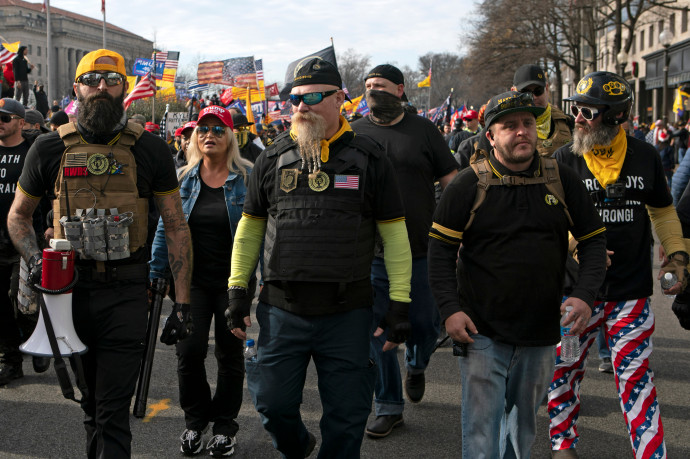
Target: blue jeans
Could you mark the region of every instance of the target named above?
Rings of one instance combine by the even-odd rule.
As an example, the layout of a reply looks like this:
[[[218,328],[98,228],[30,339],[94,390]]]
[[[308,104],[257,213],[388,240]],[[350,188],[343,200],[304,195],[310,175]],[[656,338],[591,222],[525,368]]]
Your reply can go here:
[[[608,346],[606,334],[605,326],[601,326],[597,338],[598,354],[600,359],[611,358],[611,352]]]
[[[346,312],[319,316],[300,316],[259,301],[256,312],[257,320],[260,326],[256,362],[245,362],[248,388],[265,429],[272,437],[274,446],[284,458],[303,458],[308,444],[308,435],[300,414],[300,408],[309,360],[313,358],[318,376],[318,386],[323,412],[320,423],[322,441],[318,458],[359,458],[366,421],[370,413],[375,374],[375,370],[369,358],[369,330],[373,312],[367,307]]]
[[[537,411],[546,394],[554,369],[556,355],[555,346],[529,347],[518,346],[501,343],[477,333],[471,337],[475,341],[468,346],[467,357],[459,357],[462,389],[462,458],[521,458],[528,458],[535,438]]]
[[[373,337],[373,333],[388,310],[389,306],[389,282],[383,259],[376,257],[372,265],[372,283],[375,290],[374,319],[372,324],[371,357],[376,363],[378,371],[375,387],[375,411],[377,416],[402,414],[404,405],[400,369],[396,351],[383,352],[382,349],[387,337],[386,331],[380,337]],[[413,258],[412,265],[411,288],[411,302],[409,312],[409,319],[412,327],[410,336],[406,342],[405,365],[408,372],[412,374],[423,373],[428,364],[440,331],[440,315],[432,295],[428,280],[427,257]]]

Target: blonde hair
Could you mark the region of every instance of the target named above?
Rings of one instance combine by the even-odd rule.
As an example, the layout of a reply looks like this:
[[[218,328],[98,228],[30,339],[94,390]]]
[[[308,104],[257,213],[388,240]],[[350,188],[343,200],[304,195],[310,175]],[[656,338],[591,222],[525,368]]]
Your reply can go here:
[[[228,136],[228,146],[226,151],[227,163],[227,167],[230,172],[239,173],[243,176],[245,184],[248,182],[248,168],[254,165],[252,162],[240,156],[237,140],[231,128],[225,127],[225,135]],[[188,164],[182,168],[179,177],[180,181],[186,176],[189,171],[199,164],[199,162],[203,159],[203,155],[198,147],[198,127],[195,127],[190,140],[187,150]]]

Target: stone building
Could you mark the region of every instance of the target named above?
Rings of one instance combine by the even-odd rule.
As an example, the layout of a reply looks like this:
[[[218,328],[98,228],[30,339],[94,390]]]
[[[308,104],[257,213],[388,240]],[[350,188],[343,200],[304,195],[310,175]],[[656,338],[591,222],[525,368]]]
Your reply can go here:
[[[78,63],[86,53],[103,47],[103,21],[50,6],[52,46],[49,64],[47,58],[47,15],[42,10],[43,2],[34,3],[18,0],[0,0],[0,34],[8,43],[19,42],[28,47],[28,60],[36,66],[29,76],[30,83],[36,80],[44,84],[50,101],[61,98],[71,94],[74,77]],[[125,59],[126,67],[130,73],[136,58],[150,58],[154,46],[151,41],[112,24],[106,23],[106,48],[119,52]],[[47,64],[51,65],[49,79]]]

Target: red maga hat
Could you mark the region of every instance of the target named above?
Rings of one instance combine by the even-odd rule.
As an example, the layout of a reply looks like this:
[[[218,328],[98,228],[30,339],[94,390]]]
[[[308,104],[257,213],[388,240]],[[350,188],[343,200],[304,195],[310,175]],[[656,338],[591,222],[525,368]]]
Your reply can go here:
[[[224,108],[220,106],[215,105],[211,105],[201,110],[198,117],[198,124],[205,118],[211,117],[215,117],[221,121],[224,125],[232,129],[233,125],[232,116],[229,111]]]

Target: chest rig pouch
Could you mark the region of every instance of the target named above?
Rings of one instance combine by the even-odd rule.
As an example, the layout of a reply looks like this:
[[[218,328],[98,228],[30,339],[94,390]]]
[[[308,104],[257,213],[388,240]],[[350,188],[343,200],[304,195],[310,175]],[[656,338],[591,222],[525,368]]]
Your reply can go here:
[[[368,145],[369,141],[355,137],[348,146],[332,157],[311,180],[307,171],[301,171],[301,157],[292,141],[280,139],[268,157],[277,156],[275,184],[275,215],[269,215],[265,241],[265,276],[267,281],[301,281],[346,283],[366,278],[370,275],[375,235],[375,222],[372,216],[365,216],[364,193],[369,155],[378,155],[377,150]]]
[[[78,131],[75,123],[69,123],[57,129],[66,147],[62,156],[58,177],[55,184],[54,219],[55,237],[68,239],[80,258],[101,261],[123,259],[145,245],[147,233],[148,199],[138,197],[136,164],[131,148],[143,132],[143,127],[130,122],[110,145],[92,144],[85,143]]]

